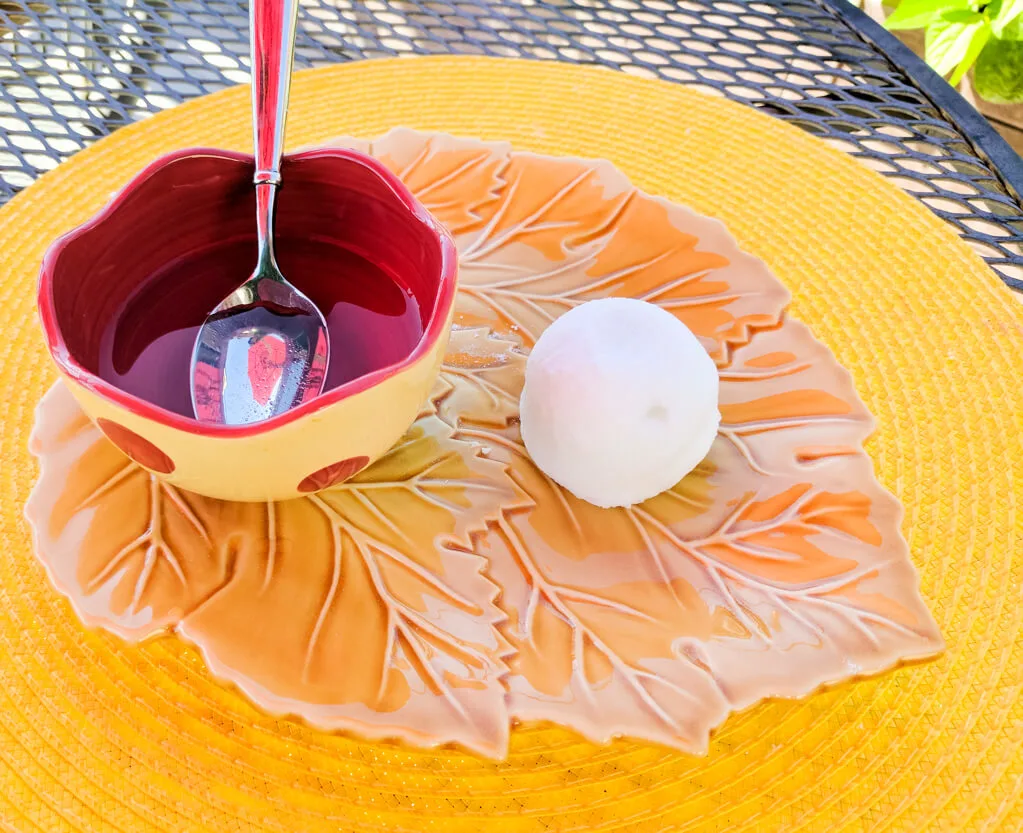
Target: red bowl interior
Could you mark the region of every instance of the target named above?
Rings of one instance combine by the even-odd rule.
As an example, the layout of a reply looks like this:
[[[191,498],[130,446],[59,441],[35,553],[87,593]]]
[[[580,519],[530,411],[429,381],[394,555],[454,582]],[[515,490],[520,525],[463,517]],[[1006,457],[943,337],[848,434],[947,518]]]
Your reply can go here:
[[[250,274],[255,262],[255,205],[252,156],[196,148],[162,157],[142,172],[91,221],[55,242],[44,260],[39,287],[39,307],[46,338],[54,358],[66,372],[92,390],[144,416],[196,433],[236,435],[268,430],[371,386],[416,360],[443,334],[455,287],[456,255],[451,239],[393,174],[373,159],[346,149],[321,149],[285,157],[277,203],[276,250],[283,273],[327,312],[335,278],[347,280],[345,258],[371,262],[416,300],[423,336],[407,346],[377,339],[375,368],[268,422],[234,428],[206,425],[126,391],[99,376],[115,319],[138,320],[134,329],[160,328],[168,332],[199,325],[207,313]],[[130,327],[119,331],[118,339],[147,338]],[[366,293],[375,282],[360,288],[356,277],[347,291]],[[332,343],[332,353],[348,356],[346,345]]]

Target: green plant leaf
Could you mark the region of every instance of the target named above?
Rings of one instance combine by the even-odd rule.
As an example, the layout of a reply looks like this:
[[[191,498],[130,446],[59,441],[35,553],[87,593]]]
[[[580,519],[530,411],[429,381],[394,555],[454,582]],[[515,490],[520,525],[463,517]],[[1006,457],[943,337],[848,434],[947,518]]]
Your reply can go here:
[[[946,76],[963,62],[970,50],[970,46],[979,31],[983,29],[990,29],[990,24],[981,13],[969,11],[953,11],[945,14],[926,28],[925,53],[927,63],[941,76]]]
[[[944,13],[954,10],[970,10],[970,0],[901,0],[897,8],[885,21],[886,28],[893,30],[915,29],[924,28],[940,19]]]
[[[1023,14],[1004,27],[1001,37],[1002,40],[1011,41],[1023,41]]]
[[[987,44],[981,53],[976,65],[973,81],[975,92],[986,101],[999,104],[1014,104],[1023,103],[1023,40],[1000,40],[996,39]]]
[[[949,80],[950,85],[957,86],[976,61],[981,52],[992,36],[992,28],[989,22],[985,21],[975,28],[970,37],[966,51]]]
[[[997,11],[991,19],[992,30],[996,38],[1005,38],[1007,28],[1011,28],[1014,33],[1022,28],[1023,20],[1023,0],[1001,0]]]

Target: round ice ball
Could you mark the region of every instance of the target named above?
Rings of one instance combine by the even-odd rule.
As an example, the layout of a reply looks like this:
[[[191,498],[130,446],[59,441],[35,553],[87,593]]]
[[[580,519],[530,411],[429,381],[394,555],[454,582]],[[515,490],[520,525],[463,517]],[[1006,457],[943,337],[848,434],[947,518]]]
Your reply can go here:
[[[626,506],[644,501],[674,486],[706,457],[719,427],[717,366],[687,326],[661,307],[635,299],[612,298],[583,303],[556,320],[538,339],[528,359],[520,405],[522,439],[535,464],[549,477],[581,499],[601,507]]]

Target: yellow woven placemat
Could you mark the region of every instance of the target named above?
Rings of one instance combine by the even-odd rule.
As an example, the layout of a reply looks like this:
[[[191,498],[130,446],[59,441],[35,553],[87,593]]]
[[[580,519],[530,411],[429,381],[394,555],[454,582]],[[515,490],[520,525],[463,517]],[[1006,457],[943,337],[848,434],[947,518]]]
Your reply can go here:
[[[501,765],[449,750],[429,752],[327,734],[262,715],[237,693],[212,682],[196,652],[169,638],[134,648],[83,629],[33,559],[22,507],[37,472],[26,447],[34,405],[55,377],[40,341],[33,306],[36,271],[45,247],[59,233],[84,220],[155,154],[190,145],[249,148],[248,90],[239,88],[198,100],[117,132],[47,175],[1,210],[0,330],[6,342],[0,358],[0,450],[4,475],[0,508],[0,829],[118,831],[476,831],[1019,830],[1023,821],[1023,309],[989,270],[929,211],[856,162],[789,127],[736,104],[608,71],[478,58],[435,58],[364,63],[302,73],[295,78],[288,140],[298,146],[341,134],[375,136],[396,125],[509,141],[523,150],[609,158],[641,188],[722,218],[746,248],[764,259],[795,294],[793,309],[850,369],[880,428],[868,447],[883,481],[907,507],[905,527],[928,601],[949,645],[939,660],[819,694],[807,701],[764,703],[726,722],[703,760],[627,740],[597,748],[560,728],[528,725],[513,732],[511,758]]]

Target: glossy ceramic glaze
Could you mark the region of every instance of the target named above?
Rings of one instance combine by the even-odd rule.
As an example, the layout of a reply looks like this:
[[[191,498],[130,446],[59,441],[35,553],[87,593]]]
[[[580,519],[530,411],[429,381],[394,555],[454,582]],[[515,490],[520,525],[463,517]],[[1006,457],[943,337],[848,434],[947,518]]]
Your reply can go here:
[[[356,151],[326,148],[284,158],[288,185],[280,191],[277,225],[279,259],[300,289],[304,279],[290,267],[319,277],[309,288],[328,310],[332,289],[321,277],[338,275],[337,263],[348,255],[369,261],[413,297],[421,315],[422,336],[407,354],[370,365],[370,372],[344,381],[310,402],[261,424],[234,427],[200,424],[188,415],[153,404],[101,377],[105,334],[137,297],[152,298],[143,314],[152,317],[154,310],[181,330],[200,324],[208,311],[246,276],[251,263],[239,255],[251,240],[254,258],[252,158],[237,154],[193,148],[164,157],[142,172],[92,221],[56,242],[45,257],[39,287],[39,308],[49,350],[81,406],[123,453],[176,486],[205,495],[242,500],[284,499],[330,485],[382,455],[415,419],[442,358],[453,309],[457,261],[450,237],[385,167]],[[171,289],[188,304],[158,299],[171,297]],[[193,268],[205,258],[217,268]],[[188,261],[190,270],[175,269]]]
[[[134,641],[169,628],[199,646],[211,670],[272,712],[297,714],[318,726],[430,746],[453,741],[486,755],[503,756],[512,718],[556,721],[597,742],[625,734],[697,753],[705,751],[710,731],[731,713],[766,697],[805,697],[819,687],[938,653],[943,642],[918,592],[917,577],[900,531],[901,507],[877,482],[862,445],[873,425],[847,374],[805,326],[784,315],[788,294],[761,262],[742,252],[720,223],[638,192],[611,165],[514,153],[506,146],[398,131],[373,143],[372,152],[404,179],[453,234],[463,261],[455,327],[430,401],[403,440],[374,465],[331,490],[294,501],[256,505],[190,496],[124,460],[58,385],[41,403],[33,445],[43,471],[28,508],[40,559],[84,619]],[[524,452],[517,422],[527,351],[549,321],[576,303],[613,294],[647,298],[675,313],[696,333],[719,367],[722,424],[707,460],[674,488],[641,505],[607,511],[579,501],[543,475]]]

